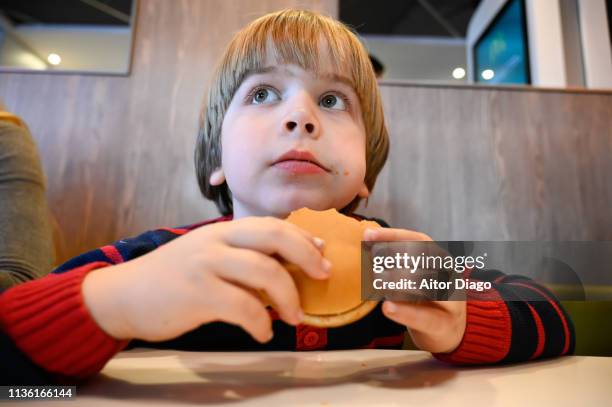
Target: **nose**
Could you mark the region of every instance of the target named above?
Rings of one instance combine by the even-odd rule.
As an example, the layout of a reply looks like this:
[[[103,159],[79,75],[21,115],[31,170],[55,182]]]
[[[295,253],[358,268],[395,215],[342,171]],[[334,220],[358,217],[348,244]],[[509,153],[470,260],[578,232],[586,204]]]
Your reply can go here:
[[[295,121],[291,120],[286,122],[286,128],[290,131],[292,131],[298,127],[298,123]],[[313,123],[307,122],[304,125],[304,129],[305,129],[307,133],[313,133],[315,130],[315,126]]]
[[[318,138],[320,133],[320,125],[317,119],[316,114],[312,111],[312,107],[305,103],[299,103],[293,105],[288,113],[283,120],[284,132],[298,136],[308,136],[314,138]]]

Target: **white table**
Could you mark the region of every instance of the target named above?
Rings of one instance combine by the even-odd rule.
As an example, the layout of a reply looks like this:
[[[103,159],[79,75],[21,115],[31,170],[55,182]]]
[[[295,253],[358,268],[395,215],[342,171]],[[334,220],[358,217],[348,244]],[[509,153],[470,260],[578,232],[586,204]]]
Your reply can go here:
[[[612,405],[612,358],[596,357],[567,357],[508,366],[457,368],[436,361],[427,353],[419,351],[365,350],[310,352],[223,352],[188,352],[136,349],[119,354],[107,364],[100,376],[77,388],[77,402],[52,402],[53,406],[103,406],[167,405],[287,406],[401,406],[412,405],[449,406],[514,405],[597,406]],[[19,402],[20,406],[41,404]]]

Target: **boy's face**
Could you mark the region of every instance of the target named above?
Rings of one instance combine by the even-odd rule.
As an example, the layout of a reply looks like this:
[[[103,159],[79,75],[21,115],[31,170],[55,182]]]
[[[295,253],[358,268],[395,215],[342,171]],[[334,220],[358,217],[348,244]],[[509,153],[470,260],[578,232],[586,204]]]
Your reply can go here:
[[[238,218],[251,215],[285,217],[293,210],[306,207],[318,210],[333,208],[340,209],[348,204],[358,195],[366,197],[368,193],[364,180],[366,169],[365,143],[366,138],[359,99],[351,86],[340,73],[324,68],[320,77],[295,65],[276,65],[272,63],[262,71],[250,74],[238,89],[225,115],[222,127],[222,168],[233,197],[234,218]]]

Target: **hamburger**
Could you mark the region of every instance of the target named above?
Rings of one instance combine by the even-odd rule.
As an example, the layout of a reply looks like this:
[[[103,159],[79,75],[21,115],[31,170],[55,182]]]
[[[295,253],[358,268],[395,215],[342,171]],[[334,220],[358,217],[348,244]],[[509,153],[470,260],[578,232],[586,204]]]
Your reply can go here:
[[[323,256],[331,262],[332,266],[329,279],[323,280],[316,280],[309,277],[296,265],[288,263],[284,264],[295,282],[301,301],[301,305],[305,315],[303,323],[309,325],[319,327],[336,327],[349,324],[365,316],[376,307],[378,301],[362,301],[361,296],[361,243],[364,232],[367,228],[376,228],[381,227],[374,221],[362,221],[340,214],[334,209],[319,211],[303,208],[291,213],[286,220],[324,240]]]

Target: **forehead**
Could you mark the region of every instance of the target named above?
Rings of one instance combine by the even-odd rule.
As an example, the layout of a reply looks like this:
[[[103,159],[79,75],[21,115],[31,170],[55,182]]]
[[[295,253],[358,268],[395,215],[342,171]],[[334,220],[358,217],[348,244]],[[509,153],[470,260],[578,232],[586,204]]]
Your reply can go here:
[[[248,71],[247,76],[256,75],[264,75],[268,74],[275,75],[282,75],[290,78],[299,77],[302,73],[300,67],[293,64],[276,64],[272,65],[268,65],[260,68],[255,68]],[[349,77],[344,75],[344,74],[327,69],[325,70],[321,69],[317,72],[306,70],[307,73],[321,80],[329,82],[338,82],[343,84],[352,88],[354,87],[354,83]]]

